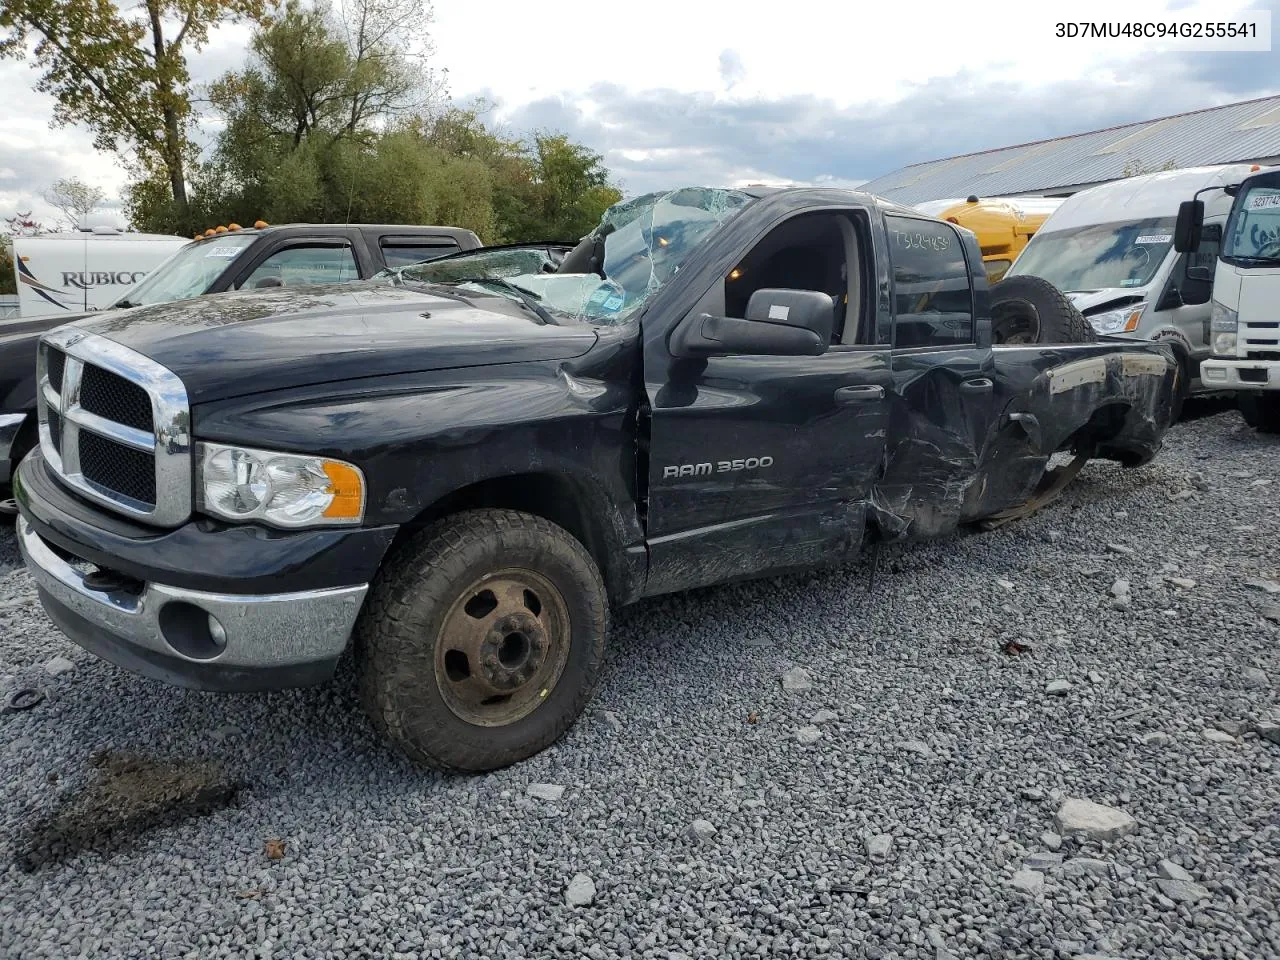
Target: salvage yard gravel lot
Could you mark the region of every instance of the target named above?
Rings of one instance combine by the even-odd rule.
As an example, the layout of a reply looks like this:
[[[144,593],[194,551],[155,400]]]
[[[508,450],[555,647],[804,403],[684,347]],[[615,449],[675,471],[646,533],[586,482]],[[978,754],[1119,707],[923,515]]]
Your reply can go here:
[[[866,564],[652,600],[618,614],[601,690],[580,723],[554,748],[517,767],[475,778],[423,774],[388,754],[358,710],[349,674],[324,688],[260,695],[209,695],[168,688],[99,662],[62,638],[42,614],[8,529],[0,534],[0,696],[37,687],[41,702],[0,716],[0,955],[7,957],[607,957],[834,956],[879,958],[1272,958],[1280,956],[1280,746],[1267,722],[1280,705],[1280,439],[1256,435],[1230,410],[1177,426],[1156,462],[1133,471],[1092,463],[1047,510],[996,531],[886,549],[873,593]],[[175,764],[152,812],[204,785],[197,815],[153,822],[91,785],[129,766],[127,755]],[[1055,816],[1066,798],[1108,805],[1134,819],[1116,840],[1059,834]],[[50,840],[49,822],[77,823],[61,840]]]

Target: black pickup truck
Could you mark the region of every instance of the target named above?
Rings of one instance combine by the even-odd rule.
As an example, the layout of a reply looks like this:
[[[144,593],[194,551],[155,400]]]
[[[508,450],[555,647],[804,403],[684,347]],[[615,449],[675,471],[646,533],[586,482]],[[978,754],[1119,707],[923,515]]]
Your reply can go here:
[[[867,195],[831,189],[687,189],[626,201],[557,264],[538,251],[487,251],[404,269],[388,282],[210,297],[82,319],[44,337],[38,359],[41,443],[16,473],[19,541],[49,617],[79,645],[128,669],[180,685],[237,692],[325,681],[352,640],[360,692],[375,725],[413,759],[447,770],[486,771],[526,758],[557,740],[583,710],[600,675],[611,608],[646,596],[839,561],[873,542],[935,536],[1028,500],[1058,450],[1139,466],[1157,454],[1168,425],[1177,369],[1168,345],[1120,340],[992,346],[991,295],[974,235]]]
[[[368,279],[383,271],[477,249],[482,245],[474,231],[452,226],[343,224],[265,224],[249,228],[218,228],[186,245],[105,309],[120,309],[165,303],[219,292],[275,286]],[[11,471],[36,442],[34,373],[37,341],[44,332],[85,315],[65,312],[0,326],[0,514],[12,514],[16,508],[8,492]]]

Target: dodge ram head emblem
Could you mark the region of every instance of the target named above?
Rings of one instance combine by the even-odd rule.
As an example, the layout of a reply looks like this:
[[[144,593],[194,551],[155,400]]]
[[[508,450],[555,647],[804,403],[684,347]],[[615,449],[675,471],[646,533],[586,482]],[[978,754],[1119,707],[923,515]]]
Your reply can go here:
[[[773,466],[773,458],[769,456],[704,463],[663,466],[663,479],[702,476],[707,476],[717,473],[724,473],[765,468]]]

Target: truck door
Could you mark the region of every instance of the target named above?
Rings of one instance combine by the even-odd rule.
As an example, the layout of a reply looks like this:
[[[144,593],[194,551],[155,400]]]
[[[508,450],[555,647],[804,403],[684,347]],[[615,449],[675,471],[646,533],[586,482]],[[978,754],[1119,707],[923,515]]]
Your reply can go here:
[[[648,457],[647,540],[650,554],[647,593],[654,594],[838,559],[861,545],[868,497],[883,460],[890,374],[888,346],[875,346],[870,219],[866,210],[849,209],[797,214],[773,224],[744,249],[735,267],[713,284],[685,315],[656,320],[674,325],[691,315],[708,314],[742,318],[754,290],[779,288],[822,291],[837,303],[837,323],[830,347],[820,356],[719,356],[694,361],[672,357],[667,337],[647,338],[644,368],[651,423]]]
[[[997,381],[989,339],[989,327],[976,323],[973,276],[983,270],[977,242],[967,241],[947,222],[886,214],[887,254],[892,277],[893,337],[889,438],[884,476],[878,486],[881,529],[888,537],[932,536],[956,526],[970,504],[980,498],[980,468],[1004,390]]]

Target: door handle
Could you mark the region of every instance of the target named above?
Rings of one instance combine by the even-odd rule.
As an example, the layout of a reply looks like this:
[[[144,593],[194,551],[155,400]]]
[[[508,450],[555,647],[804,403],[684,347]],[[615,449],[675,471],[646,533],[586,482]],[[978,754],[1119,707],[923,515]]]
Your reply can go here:
[[[990,393],[993,388],[993,381],[987,378],[979,378],[963,381],[960,386],[960,391],[965,394],[983,394]]]
[[[877,401],[883,399],[885,394],[884,387],[879,385],[858,385],[838,388],[834,394],[836,402],[841,405],[847,405]]]

